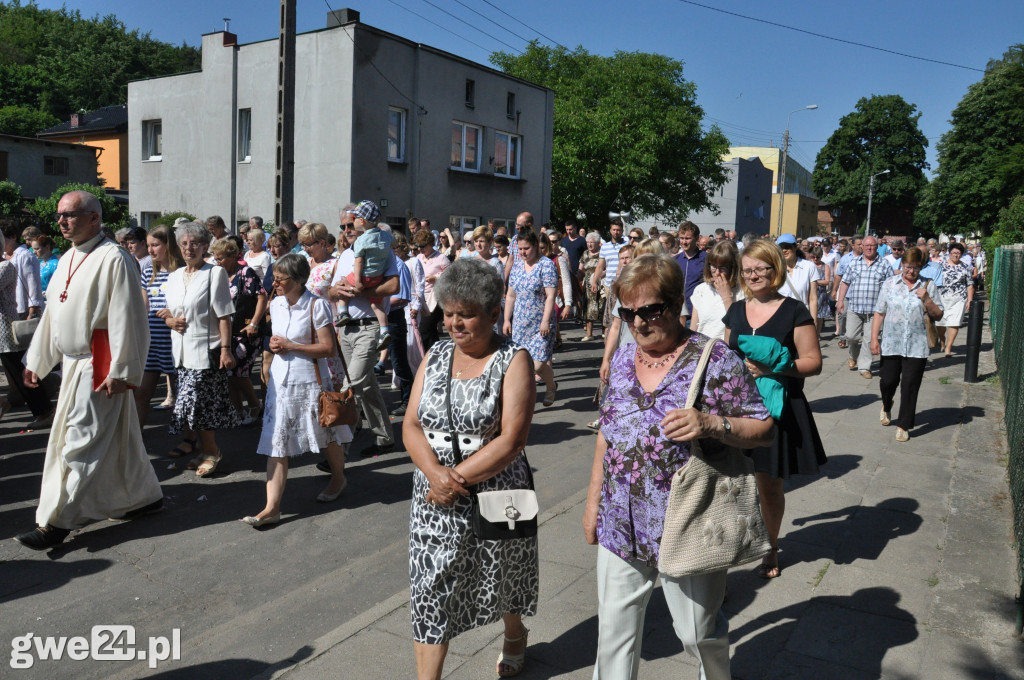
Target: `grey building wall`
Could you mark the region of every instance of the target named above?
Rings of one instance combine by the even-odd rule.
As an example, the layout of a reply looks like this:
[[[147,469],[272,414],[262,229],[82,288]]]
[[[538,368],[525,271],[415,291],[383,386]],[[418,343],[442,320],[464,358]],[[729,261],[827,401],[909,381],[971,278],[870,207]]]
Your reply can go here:
[[[768,233],[771,215],[772,172],[764,167],[759,158],[755,157],[750,159],[734,158],[721,164],[729,170],[729,179],[712,199],[720,211],[717,216],[709,209],[688,215],[688,219],[700,226],[702,234],[711,234],[718,228],[736,230],[738,237],[748,232],[752,231],[758,234]]]
[[[50,195],[61,186],[72,182],[96,185],[97,181],[97,148],[85,145],[39,140],[34,138],[0,135],[0,171],[5,171],[0,180],[8,179],[19,185],[25,198],[36,198]],[[59,174],[46,174],[47,158],[61,159],[56,162],[56,168],[51,162],[50,171],[56,170]],[[67,173],[63,174],[65,161]]]
[[[509,77],[489,68],[355,22],[342,26],[298,35],[296,42],[295,146],[295,218],[322,222],[336,230],[339,208],[349,200],[387,201],[384,215],[398,222],[416,214],[442,226],[451,215],[509,218],[529,209],[539,222],[548,218],[550,197],[553,91]],[[277,39],[240,46],[225,45],[225,32],[203,36],[202,72],[136,82],[129,85],[129,151],[133,183],[130,209],[135,214],[184,210],[203,216],[215,213],[245,221],[250,215],[273,216],[276,137]],[[482,168],[478,174],[450,170],[453,119],[483,127]],[[522,135],[521,179],[509,179],[493,176],[494,131]],[[406,110],[405,161],[387,161],[388,107]],[[158,118],[163,121],[163,155],[160,161],[142,160],[142,121]],[[252,109],[251,161],[239,162],[235,156],[237,109]],[[476,81],[475,107],[465,105],[465,79]],[[515,92],[518,116],[506,117],[507,92]],[[234,180],[235,203],[230,203]]]

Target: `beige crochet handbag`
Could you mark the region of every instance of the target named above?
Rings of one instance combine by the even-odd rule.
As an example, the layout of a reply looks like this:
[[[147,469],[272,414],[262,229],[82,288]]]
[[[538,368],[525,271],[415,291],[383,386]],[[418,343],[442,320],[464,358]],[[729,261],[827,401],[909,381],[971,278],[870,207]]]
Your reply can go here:
[[[673,475],[660,547],[658,568],[661,573],[673,577],[710,573],[757,560],[770,552],[771,546],[759,507],[753,460],[734,447],[723,447],[716,455],[705,455],[697,440],[692,440],[690,460]],[[684,408],[693,408],[700,390],[714,340],[709,340],[703,350],[689,390]]]

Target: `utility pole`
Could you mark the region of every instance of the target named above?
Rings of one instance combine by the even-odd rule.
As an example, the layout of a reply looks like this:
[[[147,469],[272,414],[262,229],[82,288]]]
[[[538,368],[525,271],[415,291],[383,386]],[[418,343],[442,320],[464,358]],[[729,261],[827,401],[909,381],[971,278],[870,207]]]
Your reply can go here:
[[[276,126],[278,132],[276,150],[275,193],[275,226],[293,220],[294,204],[294,114],[296,27],[296,0],[281,0],[281,15],[279,33],[279,51],[278,88]]]
[[[781,235],[784,210],[786,168],[788,164],[788,148],[790,135],[789,130],[791,117],[794,113],[805,110],[813,110],[819,107],[816,105],[809,105],[793,111],[787,116],[787,124],[784,136],[784,140],[781,163],[777,177],[778,182],[777,189],[779,196],[779,202],[777,220],[777,231],[774,235],[776,236]]]
[[[871,217],[874,188],[874,181],[875,177],[889,173],[891,169],[887,169],[883,171],[870,176],[869,183],[869,199],[867,211],[867,217],[865,235],[866,236],[871,234]]]

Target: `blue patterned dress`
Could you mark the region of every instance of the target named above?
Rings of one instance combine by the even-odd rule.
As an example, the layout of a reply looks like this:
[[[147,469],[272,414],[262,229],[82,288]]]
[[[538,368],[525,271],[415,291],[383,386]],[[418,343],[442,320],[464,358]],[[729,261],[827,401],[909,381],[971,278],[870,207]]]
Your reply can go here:
[[[176,376],[176,370],[173,359],[171,335],[171,330],[166,324],[164,319],[158,317],[155,313],[167,307],[165,295],[167,286],[167,280],[170,273],[167,269],[163,268],[153,277],[151,264],[142,270],[142,283],[147,296],[149,305],[148,320],[150,332],[150,344],[145,367],[145,371],[165,373],[172,376]]]
[[[530,271],[526,271],[526,263],[522,260],[518,261],[511,270],[509,281],[509,287],[514,290],[516,295],[513,312],[512,327],[512,340],[518,345],[526,349],[534,362],[544,362],[551,360],[556,337],[555,309],[553,304],[549,326],[550,332],[546,338],[540,335],[540,329],[543,318],[546,299],[546,288],[557,288],[558,276],[553,262],[548,257],[541,257]]]

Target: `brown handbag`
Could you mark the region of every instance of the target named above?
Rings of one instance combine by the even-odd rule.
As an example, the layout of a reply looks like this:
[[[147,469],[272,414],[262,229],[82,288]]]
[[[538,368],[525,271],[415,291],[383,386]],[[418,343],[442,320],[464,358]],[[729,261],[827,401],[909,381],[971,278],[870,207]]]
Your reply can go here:
[[[359,410],[351,387],[341,391],[332,391],[324,389],[318,360],[313,360],[318,385],[322,388],[318,400],[318,416],[319,424],[323,427],[335,427],[343,425],[354,427],[358,421]],[[351,385],[351,380],[348,375],[343,353],[341,352],[335,332],[332,327],[331,334],[333,346],[341,361],[347,384]],[[313,317],[313,305],[311,304],[310,320],[311,334],[311,339],[315,340],[316,336]]]

